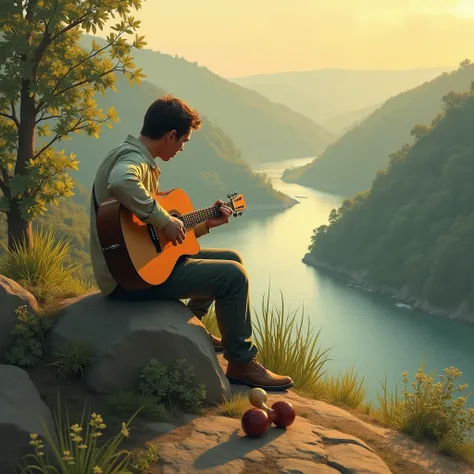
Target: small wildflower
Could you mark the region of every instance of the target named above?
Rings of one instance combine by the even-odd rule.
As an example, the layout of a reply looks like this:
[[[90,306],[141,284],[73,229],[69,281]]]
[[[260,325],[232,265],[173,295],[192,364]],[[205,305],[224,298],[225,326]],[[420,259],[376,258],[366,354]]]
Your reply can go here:
[[[38,434],[37,433],[33,433],[31,434],[30,435],[30,439],[35,440],[38,438]]]
[[[102,469],[98,466],[97,465],[93,467],[93,474],[101,474],[103,473]]]
[[[75,433],[78,433],[82,431],[82,427],[78,424],[77,423],[71,426],[71,431]]]
[[[78,449],[87,449],[87,445],[82,443],[83,444],[78,445]]]
[[[73,461],[74,459],[69,450],[64,450],[63,453],[63,460],[68,461]]]
[[[74,434],[76,433],[71,433],[71,437],[74,442],[79,443],[82,441],[83,441],[83,438],[81,436]]]
[[[123,421],[122,423],[122,427],[121,432],[124,437],[128,437],[129,435],[129,430],[128,430],[126,425]]]

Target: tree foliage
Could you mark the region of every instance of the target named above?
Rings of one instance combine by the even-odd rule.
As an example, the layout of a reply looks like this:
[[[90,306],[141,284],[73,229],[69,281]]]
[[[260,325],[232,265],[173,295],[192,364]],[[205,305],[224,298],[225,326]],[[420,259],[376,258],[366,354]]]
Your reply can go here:
[[[443,99],[445,111],[428,127],[415,126],[417,141],[411,146],[407,145],[392,155],[388,169],[378,173],[370,190],[344,202],[340,208],[331,212],[329,223],[314,230],[309,251],[320,261],[352,270],[365,270],[370,284],[398,289],[405,288],[413,298],[420,298],[436,306],[451,309],[461,306],[474,309],[474,91],[463,93],[448,93]]]
[[[20,213],[23,221],[29,221],[46,210],[48,203],[56,203],[60,197],[72,195],[73,184],[67,170],[76,169],[78,164],[74,154],[67,155],[57,147],[52,146],[66,139],[73,133],[85,133],[90,136],[98,136],[104,123],[109,126],[117,120],[117,115],[113,107],[105,111],[98,107],[94,95],[115,86],[115,72],[124,72],[131,81],[139,81],[143,74],[135,67],[131,55],[131,47],[140,48],[146,44],[136,33],[139,23],[129,11],[141,8],[141,0],[12,0],[2,3],[0,54],[0,187],[3,195],[0,199],[0,210],[9,214]],[[89,51],[80,47],[81,33],[104,31],[106,27],[110,30],[103,46],[93,42]]]

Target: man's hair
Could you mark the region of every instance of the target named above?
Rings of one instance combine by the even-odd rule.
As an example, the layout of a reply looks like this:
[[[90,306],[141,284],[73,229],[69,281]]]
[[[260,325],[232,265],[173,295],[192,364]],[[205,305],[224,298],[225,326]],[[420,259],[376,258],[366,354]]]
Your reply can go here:
[[[168,131],[176,130],[178,139],[191,130],[198,130],[201,125],[201,119],[199,113],[183,101],[171,95],[167,95],[159,98],[150,105],[145,115],[143,125],[141,132],[142,135],[153,139],[159,139],[165,135]]]

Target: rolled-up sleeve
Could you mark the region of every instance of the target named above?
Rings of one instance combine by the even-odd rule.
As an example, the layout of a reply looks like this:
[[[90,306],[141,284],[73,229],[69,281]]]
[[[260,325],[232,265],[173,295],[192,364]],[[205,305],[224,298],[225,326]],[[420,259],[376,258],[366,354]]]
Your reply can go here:
[[[140,163],[140,156],[134,157],[133,153],[125,157],[120,158],[112,169],[109,175],[108,186],[109,193],[130,211],[138,217],[142,222],[149,223],[159,229],[165,226],[170,221],[170,216],[167,211],[160,206],[146,189],[143,184],[143,169]]]

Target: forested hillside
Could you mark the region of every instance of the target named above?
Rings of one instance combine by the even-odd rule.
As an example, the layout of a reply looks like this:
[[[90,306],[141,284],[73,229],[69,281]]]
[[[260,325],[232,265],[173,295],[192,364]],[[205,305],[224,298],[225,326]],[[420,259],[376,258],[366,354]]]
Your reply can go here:
[[[162,174],[160,181],[161,189],[180,187],[188,192],[196,206],[208,206],[217,199],[226,197],[227,193],[234,191],[244,193],[249,206],[283,207],[294,202],[287,196],[278,192],[261,176],[255,174],[241,157],[240,152],[229,138],[215,125],[205,120],[202,128],[194,134],[190,142],[186,145],[185,150],[168,163],[158,161]],[[117,83],[117,92],[109,91],[103,97],[99,96],[97,100],[101,107],[107,108],[114,106],[120,119],[119,123],[114,123],[112,130],[104,127],[99,139],[91,138],[84,135],[78,135],[60,145],[70,152],[76,153],[80,168],[73,176],[87,187],[91,186],[97,169],[101,161],[109,151],[131,134],[138,137],[143,121],[143,117],[148,106],[158,97],[164,95],[164,91],[145,81],[138,85],[130,86],[124,78],[119,76]]]
[[[436,118],[430,126],[415,127],[416,144],[404,147],[392,156],[388,169],[378,174],[371,189],[345,201],[339,209],[331,212],[328,226],[323,225],[314,230],[309,256],[304,259],[354,271],[366,271],[366,282],[380,288],[384,286],[397,290],[404,289],[410,296],[412,302],[416,301],[449,311],[461,307],[466,311],[474,311],[474,91],[463,93],[452,93],[444,100],[446,112]]]
[[[187,101],[220,127],[242,152],[247,163],[314,156],[322,152],[334,139],[334,135],[304,116],[283,105],[274,103],[257,93],[223,78],[204,67],[180,57],[176,57],[150,50],[133,51],[134,61],[137,66],[143,68],[143,73],[147,75],[147,81]],[[90,37],[85,37],[83,43],[90,41]],[[100,43],[100,39],[95,40]]]
[[[442,97],[451,91],[461,92],[469,88],[474,78],[474,65],[465,65],[451,73],[445,73],[431,81],[388,100],[359,125],[349,131],[334,143],[319,157],[305,167],[286,170],[282,179],[289,182],[295,182],[326,191],[348,196],[369,188],[378,170],[384,169],[388,165],[390,153],[407,143],[412,143],[410,132],[416,124],[429,123],[442,109]]]

